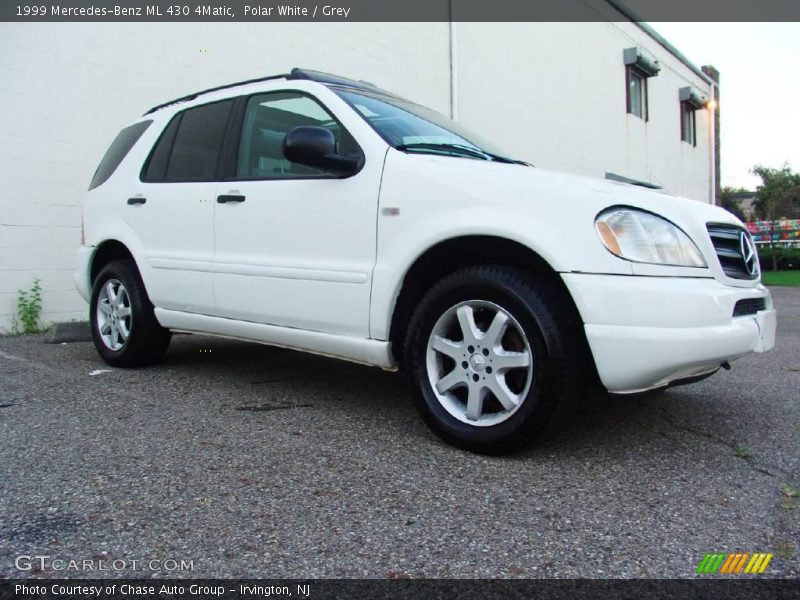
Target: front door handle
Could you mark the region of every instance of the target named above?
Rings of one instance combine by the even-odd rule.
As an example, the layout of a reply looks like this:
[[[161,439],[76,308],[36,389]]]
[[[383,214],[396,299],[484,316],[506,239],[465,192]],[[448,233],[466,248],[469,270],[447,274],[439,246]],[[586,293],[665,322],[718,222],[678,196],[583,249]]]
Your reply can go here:
[[[127,200],[127,204],[130,205],[145,204],[146,202],[146,198],[142,197],[132,197]]]
[[[245,201],[245,195],[228,194],[226,195],[220,195],[216,198],[218,203],[224,203],[231,202],[240,203]]]

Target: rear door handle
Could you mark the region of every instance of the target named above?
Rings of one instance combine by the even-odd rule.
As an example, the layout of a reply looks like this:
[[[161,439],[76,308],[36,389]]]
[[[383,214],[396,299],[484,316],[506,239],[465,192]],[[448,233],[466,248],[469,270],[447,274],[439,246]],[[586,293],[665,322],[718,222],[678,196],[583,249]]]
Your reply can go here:
[[[147,200],[143,197],[132,197],[127,200],[127,204],[130,205],[145,204]]]
[[[226,195],[220,195],[216,198],[218,203],[224,203],[231,202],[240,203],[245,201],[246,197],[243,195],[228,194]]]

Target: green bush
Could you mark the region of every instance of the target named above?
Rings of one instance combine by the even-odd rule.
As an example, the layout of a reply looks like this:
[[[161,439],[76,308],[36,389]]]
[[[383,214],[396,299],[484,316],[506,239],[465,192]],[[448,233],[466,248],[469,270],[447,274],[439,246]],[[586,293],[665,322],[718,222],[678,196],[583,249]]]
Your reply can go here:
[[[42,308],[42,296],[41,279],[35,278],[32,287],[28,290],[18,290],[17,303],[17,318],[14,324],[14,330],[19,330],[19,324],[21,323],[23,333],[36,333],[41,331],[40,324],[40,316]]]
[[[786,270],[796,270],[800,269],[800,248],[796,247],[777,246],[773,247],[765,245],[758,245],[758,252],[762,270],[767,271],[773,270],[773,252],[777,259],[777,270],[781,271]]]

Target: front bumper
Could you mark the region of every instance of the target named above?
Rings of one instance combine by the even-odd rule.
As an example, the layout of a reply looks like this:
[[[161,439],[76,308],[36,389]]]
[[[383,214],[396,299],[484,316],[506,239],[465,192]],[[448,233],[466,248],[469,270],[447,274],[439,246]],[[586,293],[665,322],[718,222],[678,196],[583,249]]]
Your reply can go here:
[[[674,381],[691,378],[714,371],[723,363],[753,352],[764,352],[772,348],[775,342],[776,316],[769,291],[762,285],[752,288],[740,288],[724,285],[713,279],[701,278],[645,277],[569,273],[562,276],[584,321],[586,334],[601,381],[608,391],[616,393],[632,393],[665,386]],[[766,308],[752,315],[733,317],[734,306],[739,300],[764,298]]]

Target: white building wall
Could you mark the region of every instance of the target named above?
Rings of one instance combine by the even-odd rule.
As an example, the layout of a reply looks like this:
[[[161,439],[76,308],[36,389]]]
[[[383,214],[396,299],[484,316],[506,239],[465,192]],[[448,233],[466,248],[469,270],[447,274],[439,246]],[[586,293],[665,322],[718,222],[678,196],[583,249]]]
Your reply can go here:
[[[450,103],[448,23],[358,23],[336,24],[295,23],[271,24],[235,23],[160,24],[76,23],[0,24],[0,298],[0,331],[11,329],[18,289],[29,289],[35,277],[41,278],[44,290],[43,317],[46,322],[88,318],[86,305],[75,290],[70,277],[80,236],[81,208],[90,178],[108,145],[123,126],[154,105],[202,89],[239,80],[285,72],[296,66],[325,70],[359,79],[369,79],[445,112]]]
[[[691,85],[709,97],[712,86],[632,23],[587,22],[579,23],[457,23],[458,118],[501,144],[512,155],[519,156],[540,167],[568,171],[602,178],[608,172],[659,185],[675,194],[710,203],[713,196],[712,143],[708,109],[697,111],[697,147],[680,140],[679,88]],[[640,45],[661,62],[661,72],[648,80],[649,121],[626,113],[626,86],[623,49]]]
[[[60,23],[22,24],[0,23],[0,331],[11,329],[18,289],[28,289],[36,277],[43,279],[45,323],[86,318],[86,306],[73,287],[74,250],[79,244],[82,202],[88,183],[108,144],[126,123],[152,106],[175,97],[220,84],[282,72],[299,65],[368,81],[448,114],[451,107],[451,32],[449,23],[270,23],[122,24]],[[563,23],[475,24],[456,24],[456,96],[460,119],[510,151],[540,166],[599,176],[609,172],[659,183],[673,192],[708,202],[711,196],[711,154],[704,112],[698,112],[698,148],[680,142],[677,89],[690,83],[708,94],[708,85],[631,23]],[[626,115],[622,49],[639,43],[662,61],[662,72],[650,84],[650,123]]]

